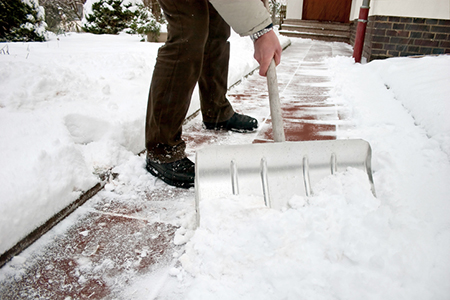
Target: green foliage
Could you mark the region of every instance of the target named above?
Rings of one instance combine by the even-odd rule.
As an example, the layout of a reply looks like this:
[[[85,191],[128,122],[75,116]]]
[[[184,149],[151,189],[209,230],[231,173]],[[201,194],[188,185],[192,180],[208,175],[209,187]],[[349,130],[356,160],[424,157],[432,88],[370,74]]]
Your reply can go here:
[[[155,19],[149,7],[142,5],[138,5],[138,9],[136,10],[135,15],[130,24],[128,33],[135,34],[140,34],[144,40],[146,35],[150,34],[156,40],[160,33],[160,28],[161,28],[160,24]]]
[[[43,23],[43,18],[39,14],[38,8],[33,5],[31,6],[19,0],[0,0],[0,42],[11,41],[45,41],[45,37],[41,31]]]
[[[86,23],[83,28],[85,31],[96,34],[116,34],[122,31],[126,30],[127,33],[136,34],[140,34],[145,39],[146,34],[151,33],[156,39],[159,35],[160,29],[160,23],[156,21],[149,7],[142,5],[137,5],[132,8],[132,4],[123,4],[123,0],[101,0],[92,4],[92,14],[86,16]]]
[[[153,16],[148,8],[142,5],[138,5],[134,7],[130,4],[123,4],[123,0],[101,0],[92,4],[92,8],[93,14],[85,16],[87,22],[84,26],[84,30],[96,34],[116,34],[124,30],[128,29],[127,33],[137,33],[143,35],[149,32],[155,32],[159,33],[160,25],[154,20]]]
[[[92,8],[93,14],[86,16],[87,24],[85,24],[84,29],[88,32],[96,34],[116,34],[127,28],[129,23],[132,19],[134,17],[134,13],[130,10],[131,4],[122,5],[123,0],[101,0],[98,2],[93,3]]]

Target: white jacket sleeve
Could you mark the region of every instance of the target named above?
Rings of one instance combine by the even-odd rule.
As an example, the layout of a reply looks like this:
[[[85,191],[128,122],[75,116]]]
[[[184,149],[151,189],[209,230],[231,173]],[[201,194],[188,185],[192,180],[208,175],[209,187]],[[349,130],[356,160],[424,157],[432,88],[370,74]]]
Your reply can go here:
[[[263,4],[261,0],[210,0],[210,2],[222,17],[236,32],[242,36],[250,35],[270,25],[272,21],[269,13]]]

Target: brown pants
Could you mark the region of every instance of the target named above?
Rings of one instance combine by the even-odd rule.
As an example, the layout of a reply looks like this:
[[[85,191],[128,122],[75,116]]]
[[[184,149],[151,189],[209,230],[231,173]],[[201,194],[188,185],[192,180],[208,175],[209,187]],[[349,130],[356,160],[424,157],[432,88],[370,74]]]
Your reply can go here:
[[[185,143],[182,139],[182,126],[188,110],[192,94],[197,82],[199,82],[201,110],[204,122],[220,122],[228,120],[235,112],[226,98],[227,86],[229,51],[229,44],[227,40],[230,35],[230,27],[210,4],[207,0],[158,0],[168,22],[168,40],[159,50],[150,88],[147,111],[146,128],[146,146],[149,159],[163,163],[173,162],[185,157]]]

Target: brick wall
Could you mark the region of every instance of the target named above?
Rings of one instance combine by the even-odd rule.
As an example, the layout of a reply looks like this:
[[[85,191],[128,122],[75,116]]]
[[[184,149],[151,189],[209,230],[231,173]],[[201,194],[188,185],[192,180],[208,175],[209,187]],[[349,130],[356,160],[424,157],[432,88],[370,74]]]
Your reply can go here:
[[[392,57],[437,54],[450,54],[450,20],[402,17],[386,16],[370,16],[367,26],[363,52],[363,56],[370,60]],[[351,44],[354,45],[354,38],[356,30],[356,20],[351,28]]]

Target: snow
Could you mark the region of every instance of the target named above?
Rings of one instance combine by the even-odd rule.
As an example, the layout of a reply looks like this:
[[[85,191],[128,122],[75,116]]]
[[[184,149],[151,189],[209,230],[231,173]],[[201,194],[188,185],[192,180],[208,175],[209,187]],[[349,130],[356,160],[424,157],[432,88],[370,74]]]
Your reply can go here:
[[[193,213],[180,214],[184,218],[173,242],[186,248],[168,270],[137,280],[131,288],[140,300],[157,298],[149,287],[150,282],[162,287],[169,284],[173,289],[161,288],[161,299],[353,299],[448,299],[450,295],[450,125],[448,119],[450,108],[450,55],[420,58],[396,58],[356,65],[351,58],[338,56],[325,60],[334,86],[327,101],[342,107],[349,121],[338,128],[338,138],[363,138],[371,144],[373,153],[372,163],[377,197],[373,196],[364,174],[352,168],[324,179],[314,187],[315,194],[309,198],[299,195],[289,199],[289,206],[282,210],[266,209],[259,198],[237,196],[201,201],[202,222],[196,230]],[[140,37],[123,34],[117,36],[82,34],[69,34],[65,36],[54,36],[46,43],[7,43],[9,55],[0,55],[0,163],[0,252],[4,252],[31,231],[99,181],[97,175],[113,167],[131,185],[121,187],[107,186],[106,191],[120,188],[123,193],[145,183],[149,178],[136,154],[143,150],[144,123],[149,83],[159,44],[139,42]],[[233,35],[231,41],[230,85],[256,67],[250,41]],[[198,109],[198,96],[194,96],[190,113]]]
[[[4,252],[33,230],[80,196],[81,192],[93,187],[98,180],[98,175],[115,166],[122,164],[144,149],[144,126],[149,84],[158,49],[162,44],[139,42],[139,37],[125,34],[119,36],[83,34],[67,34],[53,37],[46,43],[6,43],[9,55],[0,55],[0,127],[8,130],[0,131],[0,164],[2,168],[0,175],[1,186],[0,191],[0,253]],[[231,52],[233,56],[230,66],[230,84],[240,80],[242,76],[257,67],[257,63],[252,59],[253,55],[251,41],[233,34]],[[199,107],[198,93],[194,95],[189,114],[194,113]],[[15,229],[11,232],[11,223]]]
[[[246,196],[212,199],[200,202],[201,224],[187,244],[185,253],[180,258],[186,278],[193,277],[185,299],[315,299],[447,299],[450,295],[450,190],[448,183],[450,172],[448,141],[450,134],[448,118],[450,83],[450,56],[418,58],[399,58],[373,62],[363,65],[354,64],[351,58],[337,57],[329,59],[328,63],[334,79],[335,87],[330,93],[329,102],[344,106],[352,122],[338,131],[338,138],[363,138],[371,143],[373,151],[373,164],[377,198],[372,195],[368,181],[363,171],[351,169],[326,178],[313,188],[315,194],[311,197],[296,196],[289,200],[289,208],[279,211],[264,208],[263,200]]]

